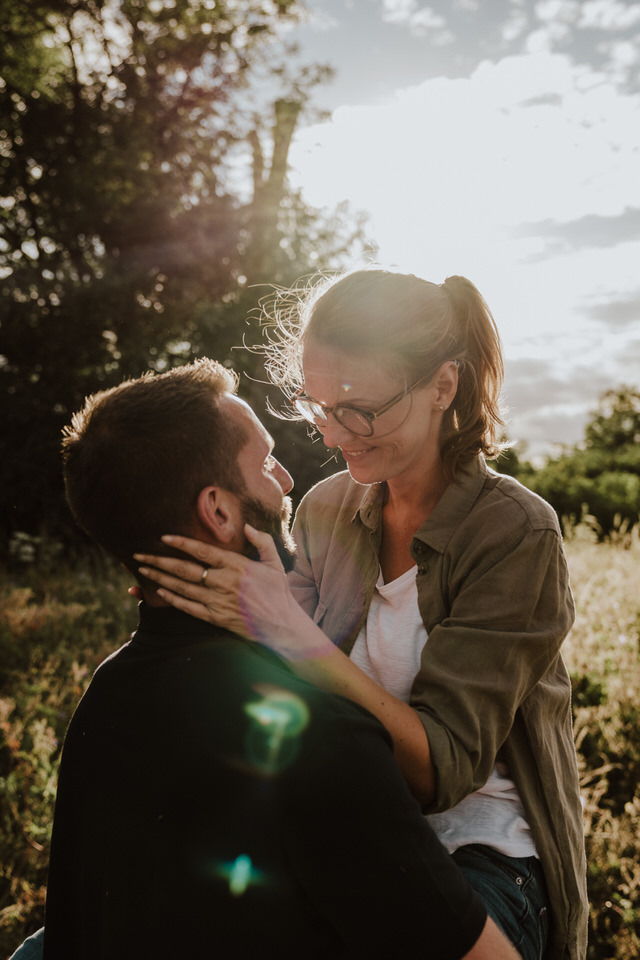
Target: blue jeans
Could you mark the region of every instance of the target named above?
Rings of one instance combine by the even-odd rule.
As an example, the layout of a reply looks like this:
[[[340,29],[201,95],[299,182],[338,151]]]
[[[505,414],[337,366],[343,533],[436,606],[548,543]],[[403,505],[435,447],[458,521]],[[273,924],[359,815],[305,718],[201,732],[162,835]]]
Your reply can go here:
[[[26,939],[23,943],[11,956],[8,960],[42,960],[44,927],[40,929]]]
[[[524,960],[542,960],[547,943],[550,917],[549,902],[541,865],[536,857],[520,858],[511,858],[484,845],[475,844],[461,847],[451,855],[472,886],[484,901],[489,914],[519,952]]]

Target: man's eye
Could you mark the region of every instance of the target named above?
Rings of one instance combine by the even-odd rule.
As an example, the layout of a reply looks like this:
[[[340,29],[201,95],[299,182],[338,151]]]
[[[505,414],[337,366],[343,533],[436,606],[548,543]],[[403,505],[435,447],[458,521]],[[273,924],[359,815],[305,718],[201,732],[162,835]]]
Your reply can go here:
[[[276,462],[275,458],[270,454],[265,460],[265,469],[270,472],[274,470]]]

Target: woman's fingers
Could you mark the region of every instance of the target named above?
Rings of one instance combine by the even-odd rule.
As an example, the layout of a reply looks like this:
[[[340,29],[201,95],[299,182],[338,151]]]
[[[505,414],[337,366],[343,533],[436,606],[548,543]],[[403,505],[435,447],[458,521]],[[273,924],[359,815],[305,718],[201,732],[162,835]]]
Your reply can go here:
[[[198,564],[176,558],[152,555],[140,554],[134,554],[134,559],[145,566],[152,566],[158,570],[166,571],[174,576],[187,583],[201,583],[204,568],[210,570],[210,565],[201,563]],[[149,579],[155,579],[153,576]]]
[[[204,616],[203,605],[199,602],[187,599],[184,597],[166,590],[160,589],[157,594],[172,606],[194,617],[207,620],[208,618]]]
[[[229,566],[232,562],[229,557],[238,556],[228,551],[204,542],[178,535],[166,535],[161,538],[166,544],[193,557],[204,566],[214,567]]]
[[[201,593],[201,589],[198,582],[193,582],[194,578],[189,579],[188,575],[185,575],[182,569],[177,577],[161,569],[142,565],[138,568],[138,572],[143,576],[157,584],[189,598],[196,599]],[[151,562],[157,563],[161,558],[149,558]]]
[[[207,568],[207,577],[203,583],[202,578],[203,567],[198,567],[198,577],[186,577],[181,574],[177,575],[164,569],[143,565],[138,568],[140,574],[163,587],[190,599],[198,601],[208,606],[219,592],[227,593],[233,589],[237,590],[239,580],[237,572]]]
[[[247,540],[258,550],[260,562],[251,561],[249,557],[181,536],[162,537],[169,546],[193,556],[195,560],[138,553],[134,555],[139,564],[138,572],[156,584],[158,595],[172,606],[201,619],[233,631],[254,640],[262,635],[260,613],[268,599],[271,604],[286,586],[286,579],[277,549],[271,536],[248,525],[244,529]]]
[[[245,524],[244,532],[247,539],[258,551],[261,562],[268,566],[273,567],[278,570],[283,569],[279,555],[272,537],[268,534],[258,530],[249,524]]]
[[[141,566],[138,571],[144,576],[158,584],[157,595],[172,606],[204,621],[215,624],[250,638],[242,614],[239,609],[238,592],[239,577],[236,571],[210,570],[211,582],[204,585],[189,582],[175,577],[163,571],[149,567]]]

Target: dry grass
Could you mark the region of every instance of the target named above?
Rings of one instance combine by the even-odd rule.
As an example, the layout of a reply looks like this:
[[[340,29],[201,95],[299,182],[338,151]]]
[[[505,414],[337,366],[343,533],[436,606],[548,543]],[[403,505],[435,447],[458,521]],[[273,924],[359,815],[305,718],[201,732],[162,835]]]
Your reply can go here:
[[[640,718],[638,695],[640,691],[640,539],[637,532],[618,538],[618,542],[598,544],[587,528],[580,528],[566,544],[576,605],[576,623],[565,646],[565,658],[574,682],[575,738],[579,756],[584,804],[591,920],[589,960],[636,960],[640,955]]]
[[[0,955],[8,955],[42,920],[51,818],[60,742],[70,713],[96,664],[112,649],[124,641],[135,618],[134,605],[126,593],[128,579],[116,568],[42,574],[32,567],[18,576],[6,574],[0,594]],[[581,771],[591,906],[591,927],[588,960],[636,960],[640,955],[640,625],[640,537],[620,536],[617,543],[598,543],[588,528],[582,527],[567,539],[567,551],[577,609],[576,623],[564,650],[574,686],[575,733]]]

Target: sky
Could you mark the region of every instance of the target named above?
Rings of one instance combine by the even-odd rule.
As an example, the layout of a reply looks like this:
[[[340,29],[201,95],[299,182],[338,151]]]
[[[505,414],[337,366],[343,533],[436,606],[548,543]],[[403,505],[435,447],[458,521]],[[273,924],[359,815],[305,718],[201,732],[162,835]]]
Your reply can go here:
[[[288,37],[299,44],[299,61],[331,63],[336,71],[334,82],[316,90],[313,103],[326,118],[299,126],[290,155],[290,181],[313,207],[332,209],[342,200],[369,214],[367,231],[378,247],[382,265],[441,282],[449,274],[464,274],[478,286],[493,311],[505,348],[505,396],[509,435],[533,461],[582,440],[585,426],[603,391],[625,384],[640,389],[640,3],[617,0],[437,0],[425,6],[418,0],[308,0],[309,18]]]

